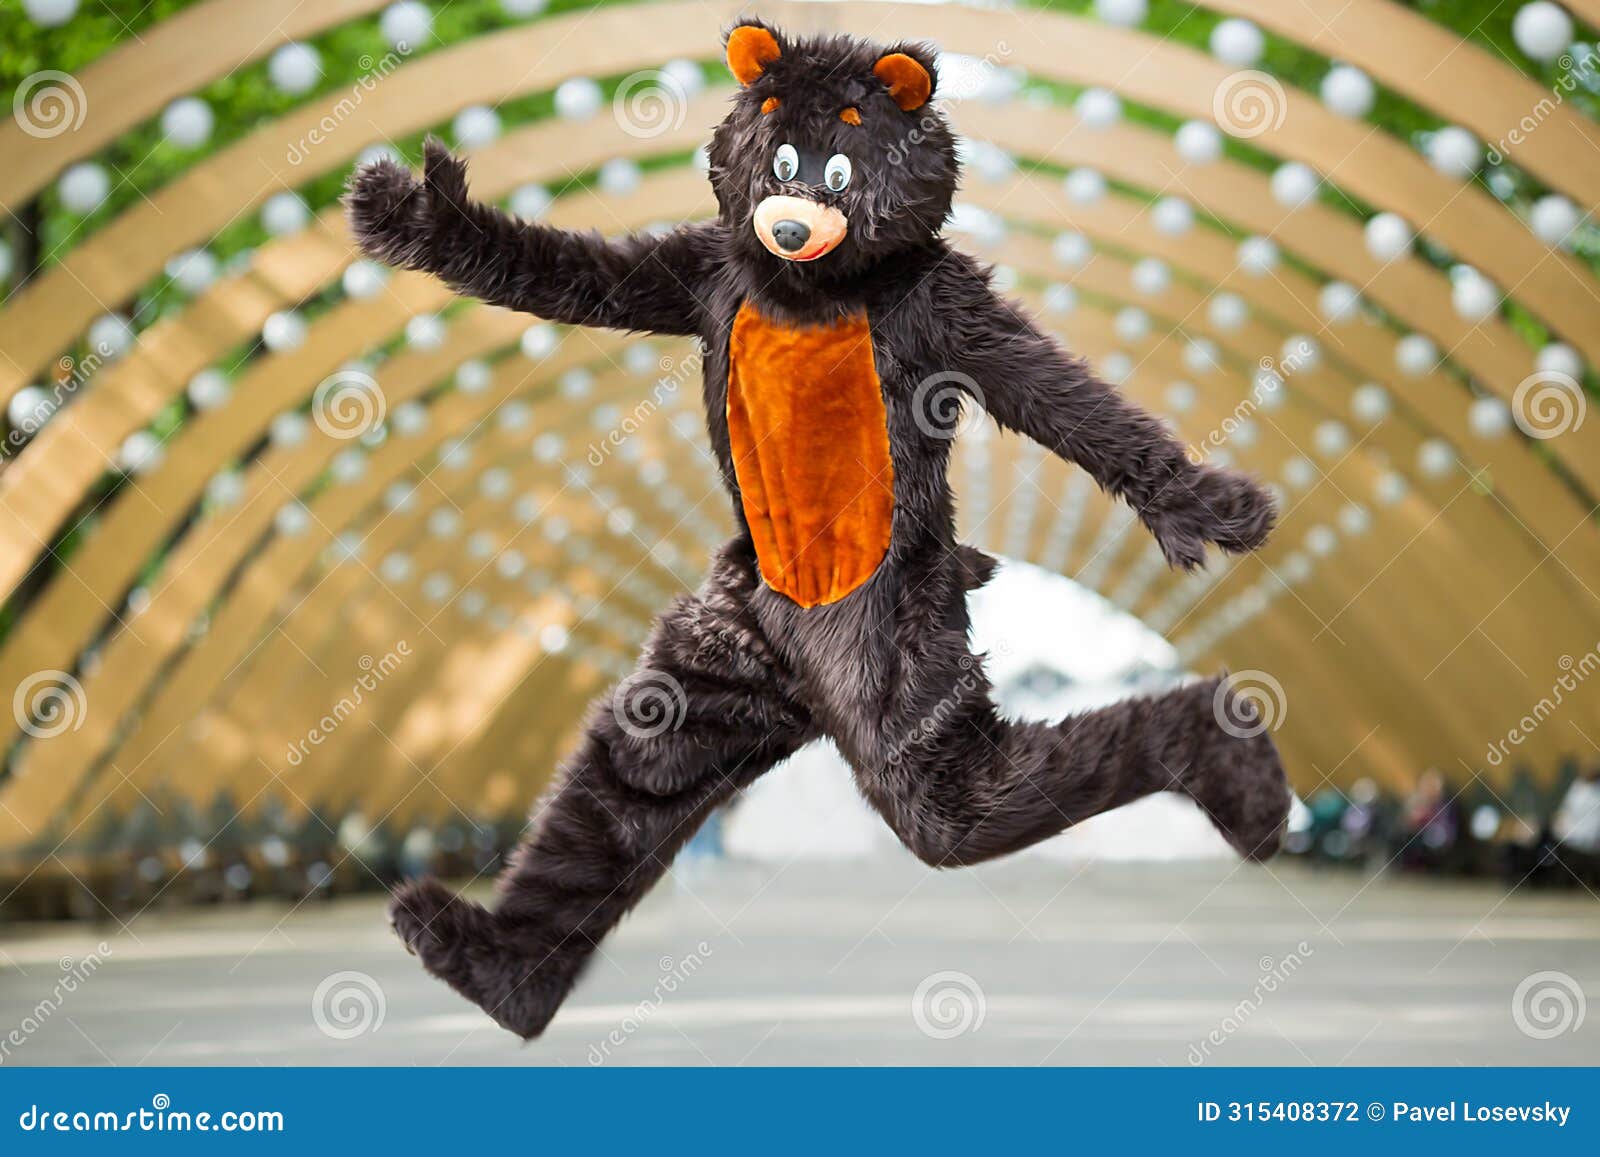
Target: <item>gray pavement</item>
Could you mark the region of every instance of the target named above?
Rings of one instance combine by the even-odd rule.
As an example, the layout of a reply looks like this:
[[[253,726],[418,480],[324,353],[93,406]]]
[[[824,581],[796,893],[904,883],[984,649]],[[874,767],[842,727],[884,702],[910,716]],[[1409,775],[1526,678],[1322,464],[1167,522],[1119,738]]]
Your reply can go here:
[[[61,925],[0,928],[0,1064],[400,1064],[721,1065],[816,1064],[1600,1064],[1600,1009],[1586,1010],[1588,996],[1600,997],[1600,901],[1585,893],[1508,895],[1497,886],[1214,862],[1155,865],[1076,864],[1034,857],[967,872],[935,873],[904,859],[773,868],[733,861],[687,870],[651,897],[618,933],[543,1040],[524,1047],[424,973],[390,936],[377,897],[142,914],[125,929]]]

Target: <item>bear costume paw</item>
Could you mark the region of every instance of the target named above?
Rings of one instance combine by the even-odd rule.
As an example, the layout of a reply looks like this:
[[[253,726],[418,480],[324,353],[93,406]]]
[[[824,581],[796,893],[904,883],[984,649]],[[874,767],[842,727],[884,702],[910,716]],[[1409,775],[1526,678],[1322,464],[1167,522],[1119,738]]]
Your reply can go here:
[[[1271,859],[1282,847],[1293,795],[1267,725],[1271,720],[1263,720],[1254,700],[1238,691],[1226,674],[1193,686],[1195,695],[1214,716],[1214,725],[1193,764],[1182,773],[1178,787],[1198,804],[1229,844],[1245,859],[1261,862]]]
[[[1276,511],[1272,496],[1262,485],[1245,475],[1203,466],[1191,477],[1170,481],[1145,514],[1144,521],[1159,544],[1170,566],[1188,572],[1204,564],[1208,542],[1233,555],[1254,550],[1264,543],[1275,525]]]
[[[484,1010],[498,1024],[528,1041],[544,1031],[569,989],[573,977],[560,975],[566,968],[566,954],[540,948],[526,933],[510,927],[480,904],[456,895],[436,879],[426,878],[404,882],[394,891],[389,910],[391,926],[427,970]]]

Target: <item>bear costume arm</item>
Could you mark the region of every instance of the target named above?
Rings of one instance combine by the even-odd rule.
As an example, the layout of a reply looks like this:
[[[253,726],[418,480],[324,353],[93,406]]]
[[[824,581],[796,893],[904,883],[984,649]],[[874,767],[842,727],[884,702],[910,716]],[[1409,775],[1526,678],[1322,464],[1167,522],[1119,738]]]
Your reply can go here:
[[[365,254],[391,265],[435,274],[455,291],[496,305],[561,323],[677,335],[698,334],[701,313],[693,288],[704,283],[702,267],[715,246],[709,235],[715,225],[685,226],[663,237],[635,235],[614,241],[526,222],[468,197],[465,162],[451,155],[442,143],[431,138],[426,142],[423,180],[417,181],[407,169],[385,158],[363,166],[352,176],[345,201],[352,234]]]
[[[987,272],[959,255],[942,266],[939,309],[955,323],[944,330],[947,361],[971,383],[977,400],[1002,428],[1016,430],[1089,473],[1101,489],[1128,503],[1158,542],[1170,566],[1187,571],[1204,564],[1207,542],[1233,554],[1255,549],[1265,541],[1275,522],[1274,501],[1263,486],[1243,473],[1191,462],[1183,447],[1158,418],[1127,399],[1115,387],[1098,378],[1085,360],[1069,354],[1034,325],[1017,306],[1001,299],[991,288]]]

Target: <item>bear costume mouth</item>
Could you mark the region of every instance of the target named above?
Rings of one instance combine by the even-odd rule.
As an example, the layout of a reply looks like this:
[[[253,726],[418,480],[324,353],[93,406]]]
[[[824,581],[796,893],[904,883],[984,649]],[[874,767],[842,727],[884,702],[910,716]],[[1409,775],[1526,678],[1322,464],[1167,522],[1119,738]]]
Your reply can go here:
[[[843,241],[848,230],[848,220],[840,210],[805,197],[786,195],[764,197],[753,214],[753,227],[759,240],[768,251],[785,260],[797,262],[814,261],[829,253]]]

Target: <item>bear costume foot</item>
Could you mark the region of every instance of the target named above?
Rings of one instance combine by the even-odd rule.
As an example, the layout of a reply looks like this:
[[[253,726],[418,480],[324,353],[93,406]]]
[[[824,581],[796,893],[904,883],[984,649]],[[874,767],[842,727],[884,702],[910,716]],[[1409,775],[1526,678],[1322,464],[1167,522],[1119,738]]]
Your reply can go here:
[[[558,1009],[576,977],[568,973],[568,954],[541,948],[536,938],[506,925],[495,915],[474,901],[455,895],[435,878],[410,879],[395,889],[389,908],[391,926],[427,970],[488,1013],[500,1025],[527,1041],[541,1034]]]
[[[1293,794],[1267,726],[1254,700],[1241,693],[1225,675],[1194,685],[1197,698],[1204,697],[1217,723],[1209,743],[1203,745],[1194,763],[1179,774],[1178,789],[1194,800],[1232,847],[1245,859],[1263,863],[1281,851]]]

